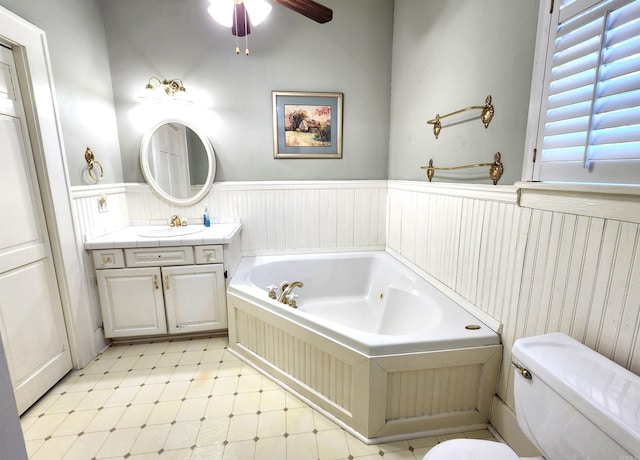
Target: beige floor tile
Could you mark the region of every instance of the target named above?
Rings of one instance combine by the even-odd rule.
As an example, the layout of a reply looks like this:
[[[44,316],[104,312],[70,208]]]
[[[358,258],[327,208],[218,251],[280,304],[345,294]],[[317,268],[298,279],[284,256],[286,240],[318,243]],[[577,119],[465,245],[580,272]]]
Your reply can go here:
[[[241,370],[241,374],[244,375],[254,375],[254,374],[258,375],[262,375],[259,371],[252,366],[246,363],[242,362]]]
[[[375,454],[371,455],[367,455],[355,457],[352,457],[356,460],[382,460],[382,457],[378,454]]]
[[[226,395],[213,395],[209,400],[205,413],[205,418],[216,417],[226,417],[232,413],[233,405],[236,397],[232,394],[228,394]]]
[[[71,435],[67,436],[55,437],[49,439],[44,442],[31,458],[31,460],[50,460],[62,458],[64,454],[72,445],[77,439],[77,435]]]
[[[103,374],[108,371],[116,363],[116,358],[103,358],[99,356],[87,366],[83,370],[84,375],[91,374]]]
[[[239,361],[225,361],[219,365],[218,377],[236,377],[241,374],[242,368],[242,363]]]
[[[86,433],[93,432],[108,431],[114,428],[121,428],[117,426],[119,421],[125,412],[126,408],[122,407],[114,407],[112,408],[104,408],[98,411],[94,417],[84,429]]]
[[[145,348],[144,354],[159,354],[165,352],[170,342],[166,341],[159,341],[157,342],[153,342],[149,344],[148,344],[147,348]]]
[[[245,393],[239,392],[235,399],[232,411],[233,415],[239,415],[243,414],[256,413],[260,410],[260,393],[256,391],[251,393]]]
[[[113,393],[114,389],[104,389],[100,390],[93,390],[87,393],[83,399],[76,405],[76,410],[80,410],[97,409],[104,406],[106,401]]]
[[[145,343],[140,343],[138,344],[134,344],[122,346],[123,350],[121,352],[120,356],[135,356],[139,357],[141,355],[145,353],[149,346],[149,344]]]
[[[43,439],[51,435],[65,419],[68,414],[57,413],[59,414],[46,414],[38,418],[24,433],[25,440]]]
[[[38,449],[45,443],[44,439],[37,439],[33,440],[25,440],[25,445],[28,457],[28,458],[32,458],[35,454]]]
[[[171,429],[164,445],[164,450],[172,450],[186,448],[191,448],[196,445],[196,441],[201,425],[201,421],[185,421],[183,422],[176,422],[172,424]]]
[[[286,398],[286,407],[290,409],[295,408],[307,408],[308,406],[303,402],[295,396],[287,392],[285,392]]]
[[[96,459],[102,459],[116,457],[122,457],[128,453],[135,442],[141,431],[141,428],[127,428],[119,430],[115,430],[109,433],[109,435],[101,447],[96,455]]]
[[[197,364],[201,362],[201,358],[204,352],[201,349],[196,351],[187,351],[183,353],[180,359],[178,364],[181,365]]]
[[[286,438],[287,446],[287,460],[315,460],[319,459],[316,439],[316,435],[312,433],[302,433],[290,435]]]
[[[181,358],[182,358],[183,354],[182,352],[168,352],[162,355],[161,355],[157,363],[156,362],[156,367],[172,367],[178,365]]]
[[[211,380],[217,376],[218,372],[219,364],[217,363],[209,363],[203,362],[197,367],[192,379],[199,380]]]
[[[132,404],[131,406],[124,408],[117,408],[119,409],[123,409],[123,413],[114,426],[118,429],[135,427],[139,427],[146,423],[155,406],[152,402],[145,404]]]
[[[171,423],[176,420],[176,417],[181,405],[181,401],[174,401],[168,401],[158,402],[153,409],[146,422],[147,425],[151,425]]]
[[[158,400],[163,390],[164,390],[165,384],[144,384],[144,386],[141,386],[135,398],[135,403],[138,404],[152,403]]]
[[[129,452],[132,454],[153,453],[157,453],[159,449],[163,446],[168,436],[171,429],[171,424],[167,423],[166,424],[154,425],[149,425],[142,428],[139,434]]]
[[[189,344],[189,340],[172,340],[174,341],[170,341],[167,345],[167,348],[165,349],[165,353],[181,352],[186,351],[187,348]]]
[[[263,376],[262,387],[263,391],[277,390],[281,390],[281,387],[269,378],[265,376]]]
[[[204,397],[208,397],[212,393],[214,381],[213,379],[200,380],[194,379],[193,381],[189,382],[189,386],[186,393],[185,397],[188,399],[194,398],[197,399]]]
[[[20,422],[21,426],[23,432],[30,428],[33,424],[37,421],[38,417],[34,415],[30,416],[24,415],[20,418]]]
[[[256,458],[255,457],[256,442],[252,440],[247,441],[241,441],[231,442],[225,446],[223,456],[222,458],[225,460],[244,460]]]
[[[386,454],[388,453],[406,450],[410,447],[408,441],[398,441],[392,442],[379,444],[377,445],[378,449]]]
[[[292,409],[288,409],[286,412],[286,429],[288,434],[311,432],[315,429],[313,414],[312,408],[307,407],[299,407]]]
[[[133,367],[139,358],[134,356],[132,357],[121,357],[116,359],[116,361],[113,365],[109,370],[110,373],[113,372],[127,371]]]
[[[125,406],[133,401],[137,394],[140,388],[129,386],[131,387],[119,387],[113,390],[111,394],[104,403],[102,407],[114,407]]]
[[[384,458],[386,460],[416,460],[416,457],[412,451],[406,450],[400,450],[402,451],[397,451],[385,453]],[[422,460],[422,457],[419,458]]]
[[[255,445],[255,459],[258,460],[276,459],[283,460],[287,458],[286,452],[287,448],[287,439],[281,435],[280,436],[264,438],[260,438]]]
[[[182,401],[178,412],[176,416],[176,421],[198,421],[204,417],[209,400],[209,399],[205,397],[203,398],[191,399],[187,399]]]
[[[229,377],[218,377],[215,381],[213,387],[212,394],[215,395],[232,394],[236,392],[239,379],[240,378],[233,376]]]
[[[161,366],[151,369],[147,377],[144,381],[145,385],[149,384],[164,384],[170,380],[175,368],[174,366]]]
[[[213,444],[202,446],[198,445],[198,447],[192,450],[191,460],[207,460],[222,459],[223,457],[225,445],[221,444]]]
[[[89,374],[82,374],[67,388],[67,393],[74,392],[86,392],[94,388],[97,383],[104,377],[104,371],[103,373]]]
[[[159,457],[162,460],[181,460],[190,459],[193,449],[191,448],[181,448],[183,449],[169,450],[164,450]]]
[[[217,445],[222,445],[226,439],[229,427],[230,419],[229,417],[220,417],[216,418],[208,418],[203,421],[200,428],[196,441],[196,446],[203,446],[216,444]]]
[[[229,428],[227,435],[227,441],[232,442],[236,441],[251,440],[256,437],[258,422],[258,414],[246,414],[234,416],[230,419]]]
[[[162,355],[158,354],[145,354],[138,357],[138,359],[134,365],[134,368],[138,370],[143,369],[150,369],[157,366],[157,364],[160,359]]]
[[[468,432],[465,432],[464,435],[466,438],[477,439],[495,440],[495,438],[488,429],[484,429],[486,430],[480,430]]]
[[[144,383],[151,371],[151,369],[137,369],[137,368],[128,373],[122,380],[119,384],[120,387],[134,386],[138,386]]]
[[[165,385],[165,388],[159,397],[159,401],[168,401],[179,400],[185,397],[185,396],[191,382],[185,381],[173,382],[173,381]]]
[[[261,439],[267,437],[272,437],[283,436],[286,431],[286,415],[284,411],[279,411],[261,412],[258,418],[257,436]]]
[[[260,410],[263,411],[283,410],[286,406],[286,394],[284,390],[280,389],[264,391],[261,394],[260,406]]]
[[[347,458],[350,454],[349,448],[346,440],[345,433],[342,429],[329,430],[319,431],[316,435],[319,457],[323,460],[337,460]]]
[[[88,394],[88,392],[74,392],[70,393],[66,393],[58,397],[58,398],[46,411],[47,414],[63,413],[67,413],[76,408],[80,403]]]
[[[171,380],[175,382],[182,381],[191,381],[193,378],[199,367],[198,365],[194,364],[190,364],[186,365],[181,365],[177,366],[171,376]]]
[[[102,376],[100,380],[94,385],[93,389],[113,389],[119,386],[121,382],[128,374],[128,370],[124,370],[122,371],[110,371]]]
[[[256,392],[262,389],[262,376],[259,374],[250,374],[246,375],[243,370],[243,376],[239,379],[237,391],[240,393],[249,392]]]
[[[93,458],[109,435],[109,431],[101,431],[103,432],[85,433],[81,436],[79,436],[67,451],[64,456],[64,460],[85,460]]]
[[[26,411],[24,413],[22,417],[27,418],[36,417],[40,415],[45,413],[48,408],[57,401],[57,400],[61,395],[57,392],[49,392],[43,396],[33,405]]]
[[[225,335],[220,337],[213,337],[209,339],[207,343],[206,348],[210,349],[214,349],[218,348],[223,349],[227,347],[228,345],[228,339]]]
[[[226,350],[218,348],[216,349],[212,349],[208,348],[205,352],[204,350],[201,360],[202,363],[212,363],[219,364],[220,361],[222,361],[225,351]]]
[[[87,426],[92,420],[98,412],[97,410],[86,410],[84,411],[75,411],[68,415],[52,434],[53,437],[76,435],[84,431]]]

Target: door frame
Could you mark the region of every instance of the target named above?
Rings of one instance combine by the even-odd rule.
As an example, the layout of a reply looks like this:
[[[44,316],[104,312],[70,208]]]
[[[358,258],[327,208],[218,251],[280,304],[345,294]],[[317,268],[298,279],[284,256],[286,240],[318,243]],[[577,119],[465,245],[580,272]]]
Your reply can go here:
[[[96,343],[92,317],[90,295],[81,239],[76,233],[70,193],[70,182],[62,138],[62,134],[56,101],[46,35],[42,30],[0,5],[0,39],[12,47],[21,89],[26,119],[42,200],[61,300],[72,360],[73,368],[84,368],[107,343]]]

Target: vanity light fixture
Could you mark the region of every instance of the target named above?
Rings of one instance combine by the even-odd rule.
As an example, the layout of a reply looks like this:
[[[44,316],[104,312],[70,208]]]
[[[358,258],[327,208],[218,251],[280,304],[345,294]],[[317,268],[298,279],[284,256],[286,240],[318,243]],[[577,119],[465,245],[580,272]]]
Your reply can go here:
[[[155,100],[156,101],[160,101],[167,98],[158,93],[158,89],[163,89],[166,96],[173,100],[185,103],[193,103],[187,96],[186,90],[181,80],[179,79],[165,80],[167,79],[162,80],[157,77],[151,77],[145,87],[144,95],[140,98]]]
[[[231,29],[233,35],[236,36],[236,54],[240,54],[240,50],[238,41],[238,37],[245,37],[245,55],[249,55],[248,42],[247,36],[251,33],[251,26],[257,26],[266,19],[272,9],[271,5],[264,0],[210,0],[210,5],[208,9],[209,14],[220,24]]]

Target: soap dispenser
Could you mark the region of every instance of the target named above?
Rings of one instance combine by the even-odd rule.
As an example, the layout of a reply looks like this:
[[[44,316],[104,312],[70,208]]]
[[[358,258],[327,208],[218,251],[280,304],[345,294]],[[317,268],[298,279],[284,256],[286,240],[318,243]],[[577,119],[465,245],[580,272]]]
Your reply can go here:
[[[203,217],[203,223],[205,227],[210,227],[210,219],[208,210],[207,205],[204,206]]]

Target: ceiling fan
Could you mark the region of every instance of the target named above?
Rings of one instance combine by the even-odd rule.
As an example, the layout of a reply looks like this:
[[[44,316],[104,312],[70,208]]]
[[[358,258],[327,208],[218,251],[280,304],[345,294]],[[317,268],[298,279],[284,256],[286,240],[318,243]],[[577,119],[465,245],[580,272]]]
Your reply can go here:
[[[216,21],[225,26],[230,27],[233,35],[237,37],[243,37],[251,33],[251,25],[255,26],[264,20],[271,10],[271,5],[264,0],[210,0],[211,4],[209,11]],[[278,3],[314,21],[322,24],[332,20],[333,14],[331,9],[312,0],[274,0]]]

